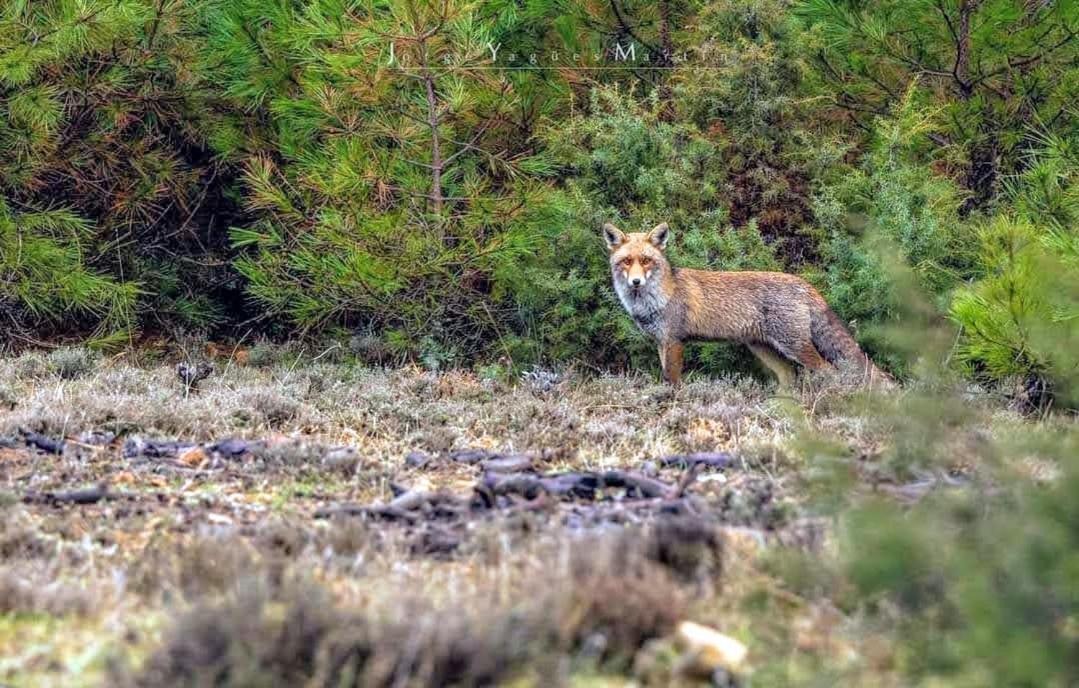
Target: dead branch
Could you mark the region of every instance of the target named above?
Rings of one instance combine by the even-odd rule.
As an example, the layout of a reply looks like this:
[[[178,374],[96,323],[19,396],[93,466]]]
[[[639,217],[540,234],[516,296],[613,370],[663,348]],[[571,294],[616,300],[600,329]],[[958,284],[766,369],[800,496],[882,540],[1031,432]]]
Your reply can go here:
[[[59,455],[63,453],[65,445],[65,440],[61,439],[57,440],[32,431],[23,430],[22,433],[25,444],[29,447],[33,447],[50,454],[54,454]]]
[[[193,442],[166,440],[147,440],[137,437],[132,437],[125,442],[122,453],[125,458],[147,457],[152,458],[174,458],[184,451],[194,448],[197,444]]]
[[[60,492],[30,492],[23,496],[22,502],[28,504],[41,504],[54,505],[65,504],[88,505],[104,500],[115,500],[121,498],[125,495],[109,492],[107,484],[103,483],[92,487]]]
[[[689,468],[695,466],[722,469],[733,465],[735,457],[727,452],[702,452],[687,454],[675,454],[657,458],[660,465],[666,467],[674,467]]]

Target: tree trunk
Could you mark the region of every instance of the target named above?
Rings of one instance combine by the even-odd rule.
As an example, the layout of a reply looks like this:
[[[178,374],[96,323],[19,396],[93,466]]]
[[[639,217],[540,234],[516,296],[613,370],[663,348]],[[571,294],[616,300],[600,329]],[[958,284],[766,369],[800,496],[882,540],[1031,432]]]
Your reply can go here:
[[[438,103],[434,86],[434,78],[429,68],[426,51],[426,46],[420,46],[423,53],[423,78],[425,85],[428,110],[428,125],[431,130],[431,166],[432,178],[430,196],[435,214],[441,219],[443,208],[442,175],[444,164],[441,147],[439,128]]]
[[[674,118],[673,94],[669,83],[672,73],[670,68],[674,66],[673,55],[673,44],[670,31],[670,0],[659,0],[660,28],[660,37],[662,53],[659,60],[659,66],[663,68],[660,72],[660,99],[664,105],[660,116],[666,121],[670,121]]]
[[[960,209],[961,214],[965,215],[991,201],[997,190],[999,158],[998,143],[992,127],[984,124],[980,128],[980,140],[975,141],[970,152],[970,160],[964,184],[971,192],[971,196],[964,202]],[[953,75],[957,93],[963,101],[970,101],[973,95],[975,82],[970,73],[971,45],[971,28],[973,16],[982,0],[959,0],[959,16],[955,30],[956,54]],[[992,121],[988,117],[985,122]]]
[[[968,100],[972,94],[972,84],[969,75],[971,18],[981,0],[959,0],[959,19],[956,31],[956,58],[953,73],[959,94],[964,100]]]

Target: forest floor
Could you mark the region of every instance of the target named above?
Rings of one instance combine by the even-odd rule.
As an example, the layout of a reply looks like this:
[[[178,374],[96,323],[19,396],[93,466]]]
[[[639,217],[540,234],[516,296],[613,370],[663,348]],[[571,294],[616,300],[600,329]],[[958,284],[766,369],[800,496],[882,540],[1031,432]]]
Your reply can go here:
[[[899,420],[869,411],[867,397],[827,388],[790,396],[748,379],[694,379],[677,392],[644,376],[579,377],[571,373],[512,380],[414,368],[383,370],[314,361],[257,366],[218,362],[216,372],[190,390],[171,364],[136,364],[122,357],[59,368],[39,353],[0,361],[0,682],[11,685],[419,685],[511,683],[515,685],[695,685],[693,663],[673,632],[681,621],[695,621],[743,642],[750,654],[726,676],[764,686],[814,682],[898,686],[893,643],[843,603],[843,581],[834,576],[838,522],[828,511],[826,469],[843,476],[843,491],[909,501],[960,484],[975,451],[952,435],[947,460],[914,477],[889,471],[888,454]],[[1026,423],[993,399],[968,402],[971,431]]]

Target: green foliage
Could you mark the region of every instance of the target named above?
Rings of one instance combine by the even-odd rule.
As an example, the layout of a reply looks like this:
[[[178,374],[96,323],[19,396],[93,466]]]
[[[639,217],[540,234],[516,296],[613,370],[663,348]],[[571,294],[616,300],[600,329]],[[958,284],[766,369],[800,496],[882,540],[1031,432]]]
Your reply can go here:
[[[727,175],[721,192],[732,222],[740,227],[754,217],[762,234],[779,245],[789,264],[800,265],[817,258],[817,247],[805,231],[812,218],[810,199],[812,180],[838,164],[848,145],[824,116],[825,102],[814,93],[810,77],[811,66],[803,46],[802,27],[793,17],[788,0],[724,0],[705,4],[699,13],[694,68],[675,75],[677,118],[690,120],[710,139],[723,148],[722,163]]]
[[[910,297],[897,283],[891,260],[909,268],[914,282],[908,288],[928,295],[941,306],[946,304],[954,288],[972,274],[976,239],[968,221],[959,218],[960,192],[948,178],[935,174],[927,157],[928,136],[936,130],[936,117],[917,105],[910,92],[890,118],[878,118],[860,167],[822,185],[812,204],[816,218],[826,238],[822,246],[824,269],[816,275],[830,304],[843,318],[865,327],[864,341],[871,352],[898,367],[899,360],[886,332],[872,327],[894,323],[900,315],[902,302]]]
[[[1051,234],[1048,242],[1060,253],[1073,256],[1079,252],[1076,247],[1074,229],[1079,226],[1079,128],[1079,118],[1072,112],[1073,129],[1064,136],[1040,131],[1034,134],[1039,145],[1026,155],[1024,171],[1006,185],[1017,212],[1035,221]]]
[[[919,3],[798,0],[672,0],[568,5],[554,0],[425,1],[49,0],[7,3],[0,12],[0,309],[29,333],[91,332],[103,346],[127,341],[139,329],[245,334],[253,321],[264,335],[325,332],[358,337],[360,358],[380,364],[416,359],[432,369],[509,358],[513,365],[577,358],[597,367],[655,366],[653,346],[629,321],[612,293],[599,226],[610,219],[634,230],[667,220],[675,231],[671,259],[693,267],[800,271],[814,281],[873,353],[900,365],[883,326],[896,322],[905,295],[895,279],[909,265],[917,288],[964,327],[957,359],[982,379],[1035,375],[1068,389],[1074,362],[1038,343],[1044,328],[1057,338],[1075,322],[1071,297],[1042,283],[1046,269],[1070,271],[1076,256],[1075,48],[1074,3]],[[728,349],[711,345],[690,351],[693,367],[714,372],[747,366]]]
[[[89,223],[70,211],[62,209],[16,212],[0,197],[0,313],[6,303],[14,307],[11,324],[3,327],[13,327],[16,331],[27,324],[15,318],[20,312],[34,321],[55,321],[64,317],[79,316],[88,317],[99,322],[103,333],[125,329],[131,326],[134,306],[138,291],[134,283],[121,284],[86,267],[83,245],[92,229]]]
[[[191,71],[202,44],[194,30],[202,3],[156,2],[152,0],[49,0],[41,2],[9,2],[0,11],[0,195],[13,207],[53,208],[58,202],[86,223],[78,235],[79,257],[61,257],[50,247],[58,239],[43,228],[25,228],[22,239],[40,250],[22,254],[21,270],[69,284],[43,288],[41,298],[20,296],[42,325],[60,327],[62,315],[76,311],[105,318],[93,324],[101,333],[117,326],[118,317],[126,329],[148,322],[207,323],[221,317],[216,298],[224,287],[221,232],[214,232],[214,222],[227,220],[231,204],[224,200],[230,174],[209,157],[198,129],[208,107],[207,94],[197,88]],[[123,317],[105,304],[108,279],[127,284]],[[69,277],[56,269],[60,262],[86,264]],[[64,325],[87,325],[87,317]],[[75,298],[73,290],[97,295]],[[86,280],[86,275],[100,275],[100,281]]]
[[[1054,385],[1058,399],[1073,405],[1079,402],[1079,315],[1079,236],[1075,233],[1079,216],[1079,167],[1073,139],[1044,135],[1044,148],[1031,153],[1028,168],[1008,185],[1016,211],[987,220],[980,230],[976,280],[958,293],[951,306],[951,316],[964,330],[959,355],[979,377],[994,383],[1014,378],[1047,380]]]
[[[1024,155],[1038,144],[1030,135],[1032,125],[1046,125],[1063,132],[1070,128],[1076,96],[1079,43],[1075,39],[1079,9],[1074,0],[1046,3],[1017,3],[1010,0],[922,2],[899,0],[800,0],[795,7],[809,29],[806,46],[814,58],[823,89],[847,116],[868,127],[875,117],[888,116],[913,88],[919,101],[942,110],[941,129],[932,143],[948,156],[953,175],[970,194],[964,209],[991,208],[1001,197],[1004,179],[1022,169]]]
[[[855,510],[845,518],[848,533],[843,548],[849,574],[867,608],[881,623],[894,627],[899,639],[899,668],[915,682],[945,682],[949,685],[1072,685],[1079,679],[1079,647],[1074,625],[1079,606],[1076,572],[1079,518],[1073,493],[1079,486],[1074,459],[1079,448],[1074,433],[1040,433],[1025,429],[1026,440],[1002,442],[1003,455],[1058,461],[1063,475],[1044,486],[1009,478],[1009,488],[993,494],[971,490],[929,497],[912,512],[878,502]]]
[[[956,295],[950,314],[963,329],[964,339],[958,354],[979,374],[992,381],[1034,375],[1054,381],[1062,400],[1073,404],[1079,401],[1079,312],[1079,261],[1076,256],[1062,256],[1052,249],[1054,234],[1044,234],[1039,241],[1038,232],[1030,222],[1019,218],[997,217],[980,232],[982,251],[979,262],[984,277]]]
[[[558,224],[558,205],[542,181],[546,164],[514,141],[514,119],[524,102],[513,81],[495,70],[475,69],[501,34],[516,31],[520,16],[489,19],[471,4],[392,3],[359,8],[342,19],[339,2],[310,3],[305,9],[251,2],[220,6],[210,43],[223,59],[212,76],[232,98],[236,109],[266,109],[274,119],[261,133],[270,150],[253,150],[249,144],[232,152],[246,157],[245,202],[254,221],[231,231],[232,244],[242,252],[235,264],[260,312],[309,328],[346,323],[390,332],[414,354],[444,362],[460,359],[456,349],[474,354],[514,322],[512,312],[497,309],[494,296],[503,266],[516,264]]]
[[[611,87],[593,92],[590,113],[550,127],[544,135],[549,155],[561,165],[566,182],[569,211],[555,238],[538,246],[531,262],[508,269],[505,276],[513,300],[533,315],[532,334],[539,346],[534,352],[550,359],[581,358],[596,362],[650,366],[655,364],[654,346],[623,312],[612,290],[607,251],[598,232],[604,221],[614,221],[628,231],[640,231],[666,220],[672,227],[673,237],[668,253],[675,265],[715,269],[780,269],[774,246],[764,242],[754,221],[739,229],[729,226],[722,191],[724,176],[722,148],[700,133],[693,124],[665,121],[663,103],[655,96],[641,103],[621,89]],[[733,360],[710,347],[703,354],[713,372],[731,367]]]

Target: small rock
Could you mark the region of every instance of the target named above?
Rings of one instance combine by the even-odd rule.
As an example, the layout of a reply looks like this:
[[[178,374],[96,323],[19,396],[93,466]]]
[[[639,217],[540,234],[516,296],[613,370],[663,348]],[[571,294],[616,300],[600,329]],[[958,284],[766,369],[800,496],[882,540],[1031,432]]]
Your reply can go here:
[[[225,515],[212,512],[208,512],[206,515],[206,519],[210,522],[219,525],[233,525],[234,523],[233,519]]]
[[[80,434],[78,440],[80,443],[93,446],[105,446],[110,444],[114,441],[116,437],[115,433],[107,431],[88,431]]]
[[[685,667],[703,677],[710,677],[722,673],[731,675],[740,673],[743,669],[749,649],[741,642],[714,629],[689,621],[683,621],[676,630],[676,640],[685,653]]]
[[[410,467],[419,468],[426,466],[430,461],[430,457],[425,453],[421,451],[410,451],[405,457],[404,461],[406,466]]]
[[[220,441],[210,446],[211,451],[216,452],[227,458],[234,458],[240,456],[248,451],[248,443],[244,440],[233,438]]]
[[[728,482],[728,477],[721,473],[711,473],[698,476],[697,481],[699,483],[709,483],[713,482],[721,484],[724,484]]]
[[[356,449],[352,447],[339,447],[328,451],[323,457],[322,462],[323,466],[335,470],[354,470],[358,461],[358,457]]]

